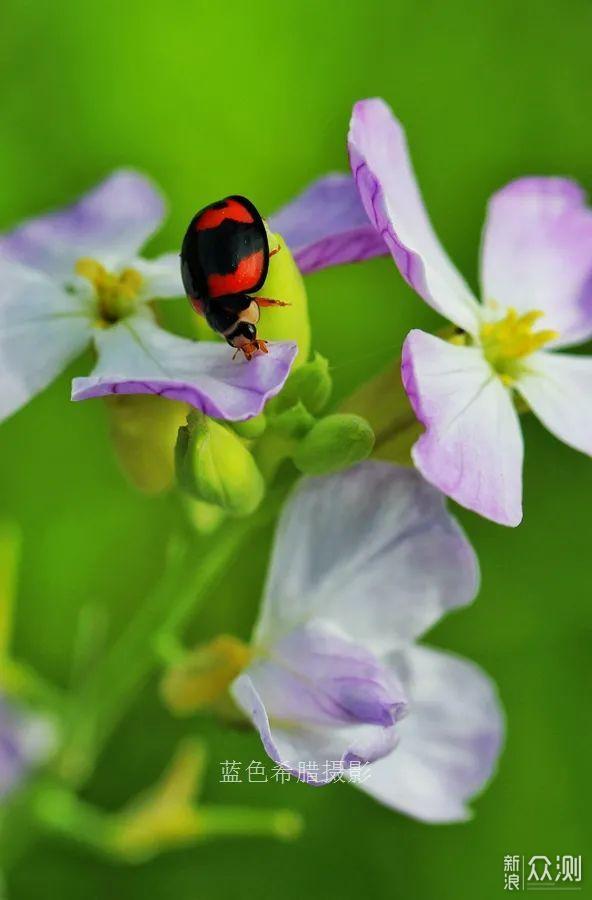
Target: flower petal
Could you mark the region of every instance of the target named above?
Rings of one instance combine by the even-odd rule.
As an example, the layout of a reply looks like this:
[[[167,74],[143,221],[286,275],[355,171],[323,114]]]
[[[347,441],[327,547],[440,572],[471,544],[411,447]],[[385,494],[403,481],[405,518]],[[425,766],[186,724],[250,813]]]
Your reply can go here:
[[[233,358],[232,348],[217,342],[195,342],[172,335],[159,328],[148,317],[134,316],[106,329],[96,331],[95,336],[99,359],[90,377],[73,379],[72,400],[81,400],[113,394],[153,394],[188,403],[212,417],[240,421],[250,418],[261,412],[267,400],[279,392],[288,375],[298,348],[292,343],[269,344],[269,354],[258,356],[249,362]]]
[[[141,291],[141,298],[145,300],[176,298],[186,295],[181,277],[179,255],[175,253],[166,253],[154,259],[135,258],[125,265],[139,272],[143,279]]]
[[[300,624],[317,618],[333,624],[354,640],[380,653],[424,632],[448,610],[471,602],[477,590],[478,567],[472,548],[444,507],[444,498],[411,469],[398,468],[387,463],[368,462],[348,471],[327,477],[304,480],[286,506],[279,525],[259,623],[255,633],[255,643],[270,642]]]
[[[88,256],[99,259],[108,268],[116,266],[118,262],[135,256],[147,239],[157,228],[162,220],[165,210],[162,196],[148,179],[136,172],[122,170],[114,173],[73,205],[26,222],[0,239],[0,254],[61,279],[72,276],[76,259]]]
[[[286,669],[262,671],[249,668],[233,684],[231,690],[234,699],[259,732],[265,749],[271,759],[301,780],[316,784],[326,784],[339,774],[329,764],[338,763],[337,769],[346,770],[352,763],[373,761],[390,752],[396,744],[396,731],[395,727],[355,722],[303,723],[271,718],[267,705],[270,690],[277,695],[285,688],[288,693],[293,686],[284,681],[289,675]],[[276,677],[280,682],[274,684]]]
[[[379,98],[359,102],[354,106],[349,133],[350,164],[363,202],[370,220],[385,241],[403,278],[428,303],[441,314],[470,333],[475,333],[478,328],[479,307],[464,279],[451,262],[436,236],[425,209],[414,174],[403,129],[386,104]]]
[[[331,725],[356,724],[372,724],[391,727],[405,711],[405,698],[400,684],[379,662],[376,657],[361,645],[344,637],[322,622],[311,622],[292,630],[267,649],[263,658],[249,667],[249,673],[254,682],[264,687],[266,709],[271,718],[309,724]]]
[[[542,352],[533,355],[528,359],[529,371],[518,381],[517,388],[537,416],[552,434],[570,446],[592,456],[592,357]]]
[[[272,231],[280,234],[289,246],[301,271],[306,274],[326,267],[365,260],[389,252],[383,240],[368,221],[353,179],[349,175],[333,174],[319,179],[312,184],[300,195],[270,218],[269,225]]]
[[[418,330],[412,330],[404,343],[402,358],[402,374],[404,385],[417,417],[427,430],[413,446],[412,454],[414,463],[425,478],[458,503],[501,524],[513,526],[520,524],[522,513],[522,474],[523,444],[518,418],[508,391],[493,373],[479,348],[457,346]]]
[[[6,702],[3,697],[0,697],[0,799],[4,797],[23,780],[30,768],[41,762],[48,756],[55,746],[55,732],[48,720],[22,712]]]
[[[0,420],[9,416],[42,390],[83,350],[90,340],[92,332],[90,315],[77,298],[67,293],[43,274],[0,259]]]
[[[370,765],[366,780],[358,786],[379,801],[425,822],[449,822],[467,819],[471,812],[466,806],[467,801],[483,788],[493,773],[500,750],[504,731],[503,715],[495,687],[488,677],[474,664],[449,654],[418,646],[412,648],[405,654],[409,675],[409,688],[412,704],[410,714],[399,726],[400,741],[394,753]]]
[[[564,346],[584,341],[592,336],[592,209],[585,207],[585,194],[575,182],[560,178],[529,177],[513,181],[494,195],[490,201],[483,235],[482,258],[482,284],[483,298],[520,311],[542,310],[545,314],[540,327],[558,331],[559,337],[552,345]]]

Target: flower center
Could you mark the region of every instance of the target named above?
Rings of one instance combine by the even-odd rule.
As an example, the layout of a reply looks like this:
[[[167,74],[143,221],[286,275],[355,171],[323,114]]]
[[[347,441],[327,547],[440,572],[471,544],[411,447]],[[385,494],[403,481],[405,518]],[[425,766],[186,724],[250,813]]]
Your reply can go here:
[[[523,360],[552,340],[558,337],[557,331],[549,330],[534,331],[534,325],[545,313],[536,310],[520,315],[513,309],[509,309],[504,318],[498,321],[484,324],[480,332],[480,341],[486,359],[505,384],[512,385],[523,370]]]
[[[110,272],[100,263],[96,259],[84,257],[78,260],[75,265],[75,273],[88,280],[94,288],[97,301],[101,324],[112,324],[128,316],[137,309],[137,300],[143,281],[141,274],[133,268],[126,268],[118,274]]]

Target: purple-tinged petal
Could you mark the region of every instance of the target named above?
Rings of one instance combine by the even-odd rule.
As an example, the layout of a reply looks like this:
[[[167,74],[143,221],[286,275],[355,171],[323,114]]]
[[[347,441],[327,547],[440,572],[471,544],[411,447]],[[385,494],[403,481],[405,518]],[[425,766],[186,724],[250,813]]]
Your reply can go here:
[[[366,462],[351,470],[326,477],[304,480],[286,505],[279,524],[259,623],[255,632],[255,644],[269,643],[301,623],[318,618],[339,628],[342,633],[379,654],[424,632],[449,610],[472,601],[478,586],[478,567],[474,552],[453,518],[446,512],[443,495],[425,482],[415,471],[381,462]]]
[[[393,749],[397,739],[395,727],[359,722],[352,723],[336,721],[325,724],[302,722],[272,718],[267,707],[267,690],[274,686],[272,680],[274,676],[280,678],[280,684],[274,690],[281,691],[284,678],[288,675],[287,670],[277,673],[253,671],[250,667],[232,684],[232,696],[259,732],[265,751],[278,764],[301,780],[320,785],[328,783],[353,763],[366,763],[380,758]]]
[[[500,524],[516,526],[522,519],[522,476],[523,444],[518,418],[509,392],[491,369],[479,348],[457,346],[418,330],[412,330],[403,345],[402,366],[403,383],[416,415],[426,430],[413,447],[412,454],[415,465],[426,479],[460,504]]]
[[[34,765],[42,762],[50,754],[54,744],[54,732],[48,720],[27,714],[10,705],[0,696],[0,798],[4,797],[20,784]]]
[[[403,278],[424,300],[445,317],[473,335],[478,330],[479,306],[465,281],[448,257],[434,231],[424,206],[409,156],[405,135],[402,127],[387,105],[379,99],[359,101],[354,107],[349,132],[349,149],[352,171],[369,218],[386,243]]]
[[[165,211],[164,199],[149,179],[135,172],[123,170],[114,173],[72,205],[28,221],[0,238],[0,254],[62,280],[72,276],[76,260],[83,257],[95,257],[108,268],[115,268],[119,262],[136,256],[147,239],[160,225]]]
[[[0,259],[0,420],[4,419],[20,408],[58,376],[61,372],[90,342],[92,331],[90,313],[76,297],[67,293],[43,274]]]
[[[319,179],[312,184],[301,194],[270,218],[269,225],[272,231],[281,235],[289,246],[301,271],[306,274],[331,266],[361,261],[389,253],[384,241],[369,222],[352,177],[348,175],[332,174]]]
[[[162,299],[177,298],[185,295],[180,270],[180,262],[178,253],[167,253],[150,260],[138,258],[132,260],[124,266],[132,268],[139,272],[143,279],[140,298],[145,301],[157,298]]]
[[[504,725],[503,715],[495,687],[488,677],[474,664],[449,654],[422,647],[413,647],[405,655],[411,706],[409,714],[397,729],[400,739],[395,752],[369,766],[366,779],[357,786],[379,801],[418,819],[431,823],[461,821],[471,816],[466,803],[484,787],[493,774],[503,741]]]
[[[249,667],[248,672],[264,699],[268,715],[273,720],[291,721],[300,724],[338,726],[346,724],[368,724],[392,727],[405,711],[405,698],[400,684],[372,653],[359,644],[344,637],[321,622],[314,622],[295,628],[264,651],[264,655]]]
[[[178,337],[163,331],[147,317],[137,316],[123,320],[113,327],[95,331],[95,338],[99,359],[90,377],[73,379],[72,400],[81,400],[113,394],[154,394],[187,403],[213,417],[237,421],[248,419],[261,412],[267,400],[280,391],[288,375],[298,349],[294,343],[269,344],[269,354],[256,357],[249,362],[233,357],[233,349],[219,342],[197,342]]]
[[[549,346],[565,346],[586,340],[592,336],[592,209],[585,207],[585,194],[575,182],[561,178],[527,177],[512,182],[491,197],[483,235],[481,274],[483,298],[523,312],[540,309],[545,315],[540,324],[542,328],[557,331],[560,337]]]
[[[528,370],[518,381],[517,388],[533,411],[549,431],[566,444],[592,456],[592,357],[557,353],[540,352],[532,355],[528,360]]]

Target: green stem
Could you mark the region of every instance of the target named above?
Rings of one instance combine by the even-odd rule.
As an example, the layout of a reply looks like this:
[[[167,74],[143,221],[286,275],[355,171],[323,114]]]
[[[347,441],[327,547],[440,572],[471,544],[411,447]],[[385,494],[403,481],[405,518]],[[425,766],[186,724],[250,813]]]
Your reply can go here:
[[[33,817],[43,829],[68,838],[93,849],[105,851],[112,841],[115,830],[114,817],[99,810],[81,800],[67,788],[58,784],[46,783],[37,791],[32,808]]]
[[[129,863],[142,862],[167,849],[197,844],[205,840],[223,837],[268,837],[284,840],[294,840],[302,831],[302,820],[298,813],[285,809],[281,810],[199,805],[178,810],[183,827],[170,833],[151,832],[149,825],[133,833],[133,813],[112,814],[103,812],[82,801],[67,789],[53,783],[40,787],[31,803],[33,818],[43,829],[67,838],[101,855]]]
[[[274,519],[291,485],[290,481],[269,492],[264,505],[257,514],[245,519],[229,520],[222,531],[178,553],[169,562],[163,578],[73,700],[66,717],[63,748],[57,763],[58,776],[76,787],[88,777],[106,741],[154,667],[161,663],[155,647],[160,639],[165,647],[173,647],[176,636],[211,590],[247,537]],[[99,850],[112,845],[114,818],[99,812],[78,799],[71,789],[58,782],[42,779],[21,793],[1,811],[0,867],[5,871],[19,860],[43,828],[61,832]],[[243,809],[227,810],[207,808],[199,839],[221,835],[266,835],[287,838],[298,833],[300,820],[292,813]],[[43,686],[36,685],[40,694]]]
[[[292,840],[299,836],[302,829],[302,820],[298,813],[291,810],[273,810],[257,808],[252,808],[217,806],[200,806],[198,810],[203,839],[225,836],[269,836],[287,840]]]
[[[58,717],[66,701],[65,693],[45,679],[33,668],[22,662],[9,658],[2,658],[0,662],[0,685],[5,693],[21,700],[29,701],[33,704]]]
[[[132,700],[146,680],[157,659],[154,648],[156,638],[169,634],[174,634],[184,625],[213,587],[246,537],[261,521],[253,516],[249,519],[229,521],[222,534],[204,542],[204,546],[192,546],[170,565],[165,576],[76,696],[66,730],[64,749],[59,762],[59,774],[72,783],[80,783],[90,772],[99,753]]]
[[[0,870],[4,875],[18,862],[40,835],[41,827],[34,814],[33,809],[36,792],[36,786],[26,786],[22,789],[4,799],[1,811],[0,850]]]
[[[392,420],[380,431],[375,434],[376,439],[375,448],[378,449],[385,444],[417,425],[417,418],[415,414],[412,410],[404,410],[397,416],[393,416]]]
[[[253,532],[263,527],[275,518],[292,483],[289,479],[277,488],[269,490],[263,505],[256,514],[244,519],[228,519],[223,530],[190,546],[183,552],[178,551],[167,567],[162,580],[75,697],[66,722],[63,749],[57,764],[57,774],[71,784],[78,785],[89,776],[105,743],[159,660],[155,647],[159,640],[166,642],[180,631],[212,590],[241,546]]]
[[[256,444],[254,455],[255,461],[267,484],[272,484],[280,466],[286,460],[290,458],[297,444],[296,440],[274,430],[273,427],[269,427]]]

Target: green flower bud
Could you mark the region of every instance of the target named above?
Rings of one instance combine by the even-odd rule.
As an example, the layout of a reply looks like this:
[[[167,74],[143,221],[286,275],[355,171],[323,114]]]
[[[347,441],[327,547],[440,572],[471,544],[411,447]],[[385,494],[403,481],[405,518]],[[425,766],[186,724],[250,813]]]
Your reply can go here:
[[[266,414],[262,413],[252,418],[241,422],[234,422],[230,424],[236,434],[244,439],[249,440],[254,440],[260,437],[264,432],[267,426]]]
[[[170,711],[175,715],[184,716],[209,708],[215,707],[225,696],[230,686],[235,679],[251,661],[252,654],[249,646],[234,636],[221,634],[206,644],[199,645],[170,667],[161,681],[160,692],[163,700]]]
[[[270,423],[268,429],[256,446],[254,451],[259,468],[268,483],[272,481],[282,463],[292,457],[298,444],[314,426],[316,421],[301,402],[297,402],[290,408],[270,418]]]
[[[124,473],[136,488],[149,495],[157,494],[171,487],[175,477],[174,450],[178,429],[185,421],[189,407],[183,403],[152,395],[119,395],[105,398],[109,419],[111,439],[120,465]]]
[[[322,411],[328,403],[332,389],[332,380],[329,370],[328,360],[319,353],[315,353],[313,359],[301,366],[291,373],[281,393],[271,401],[268,407],[270,411],[280,411],[292,406],[300,400],[309,412],[316,415]]]
[[[180,486],[195,498],[220,507],[232,515],[243,516],[251,514],[258,506],[264,495],[264,481],[248,449],[231,429],[200,413],[192,412],[187,418],[187,425],[179,429],[175,454],[177,475]]]
[[[365,459],[371,454],[374,443],[374,434],[368,423],[359,416],[348,414],[333,414],[318,421],[298,446],[293,456],[294,463],[301,472],[310,475],[322,475],[348,468]]]
[[[290,251],[280,235],[269,234],[270,249],[275,249],[278,243],[282,249],[271,257],[268,274],[262,289],[258,292],[260,296],[282,301],[290,305],[283,307],[261,307],[261,316],[257,329],[259,338],[270,341],[297,341],[299,353],[294,363],[293,368],[303,365],[307,361],[310,350],[310,328],[307,295],[303,279]]]
[[[293,406],[283,412],[274,418],[272,425],[273,431],[286,437],[301,439],[312,429],[316,422],[315,418],[313,417],[302,402],[296,402]]]
[[[187,494],[184,494],[185,508],[188,518],[191,524],[198,533],[206,535],[212,534],[219,529],[227,517],[227,513],[219,506],[195,499]]]

